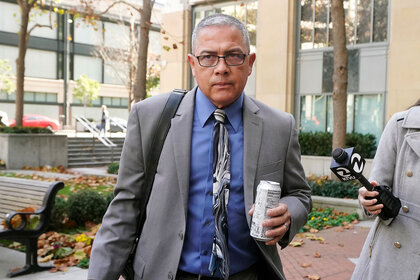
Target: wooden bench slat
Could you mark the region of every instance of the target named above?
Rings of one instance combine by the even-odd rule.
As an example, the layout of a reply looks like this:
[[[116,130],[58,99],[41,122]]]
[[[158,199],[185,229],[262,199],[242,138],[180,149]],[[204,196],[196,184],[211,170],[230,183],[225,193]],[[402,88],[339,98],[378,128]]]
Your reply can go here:
[[[9,190],[1,189],[0,187],[0,196],[5,195],[9,195],[11,194],[18,197],[20,196],[25,197],[29,196],[38,197],[44,197],[45,193],[45,191],[34,190],[24,189],[17,189]]]

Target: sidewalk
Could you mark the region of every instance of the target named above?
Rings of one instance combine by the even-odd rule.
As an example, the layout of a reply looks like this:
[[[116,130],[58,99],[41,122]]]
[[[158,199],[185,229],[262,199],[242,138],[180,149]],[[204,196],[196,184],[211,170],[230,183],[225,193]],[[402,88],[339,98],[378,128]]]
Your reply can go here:
[[[299,247],[294,247],[290,246],[280,251],[280,255],[287,280],[304,280],[309,278],[305,276],[319,276],[321,280],[343,280],[350,279],[365,239],[373,222],[372,220],[367,220],[355,225],[353,229],[346,229],[342,231],[337,231],[342,228],[332,228],[315,233],[313,239],[323,238],[322,242],[318,240],[310,240],[310,236],[300,234],[295,237],[293,241],[304,241],[303,245]],[[51,273],[47,271],[37,273],[13,278],[11,279],[22,280],[77,280],[87,279],[87,270],[75,267],[71,267],[68,271]],[[17,251],[5,248],[0,246],[0,280],[7,279],[6,276],[10,269],[23,266],[25,262],[25,254]],[[75,168],[68,170],[82,174],[112,176],[106,173],[106,167],[96,167],[94,168]],[[13,170],[16,172],[22,172],[22,170]],[[5,170],[4,171],[9,172],[12,170]]]
[[[345,229],[341,232],[337,231],[343,229],[340,227],[332,228],[315,233],[315,238],[322,237],[323,241],[312,240],[299,233],[293,240],[298,241],[303,240],[304,244],[299,247],[294,247],[290,246],[280,251],[280,256],[283,263],[283,267],[287,280],[309,279],[305,276],[315,276],[312,279],[319,279],[315,277],[319,276],[321,280],[343,280],[350,279],[365,240],[372,224],[374,220],[368,220],[355,225],[353,229]]]

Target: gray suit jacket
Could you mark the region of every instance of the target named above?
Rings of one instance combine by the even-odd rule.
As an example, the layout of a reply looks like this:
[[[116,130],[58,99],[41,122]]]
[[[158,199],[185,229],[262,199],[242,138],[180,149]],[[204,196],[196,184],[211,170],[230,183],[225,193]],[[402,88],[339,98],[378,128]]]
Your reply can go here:
[[[136,253],[134,269],[137,279],[158,280],[175,278],[182,249],[186,225],[188,198],[191,140],[195,89],[186,94],[171,123],[171,128],[165,141],[154,181],[153,189],[147,208],[147,216]],[[291,223],[289,234],[280,242],[282,247],[287,246],[300,227],[304,225],[311,208],[310,189],[305,180],[304,173],[300,160],[300,153],[294,119],[291,115],[269,107],[245,95],[243,107],[244,143],[244,187],[245,207],[244,212],[250,225],[249,210],[254,201],[256,187],[261,179],[280,182],[282,189],[282,202],[287,204],[291,215]],[[165,94],[143,100],[133,106],[128,122],[128,128],[121,159],[117,185],[115,191],[115,198],[105,214],[102,225],[95,238],[90,262],[89,279],[117,279],[125,263],[134,240],[136,229],[136,219],[139,213],[139,190],[144,182],[146,164],[145,159],[152,143],[150,138],[169,95]],[[257,242],[264,260],[276,275],[276,279],[283,279],[284,275],[276,246],[267,246],[262,242]]]

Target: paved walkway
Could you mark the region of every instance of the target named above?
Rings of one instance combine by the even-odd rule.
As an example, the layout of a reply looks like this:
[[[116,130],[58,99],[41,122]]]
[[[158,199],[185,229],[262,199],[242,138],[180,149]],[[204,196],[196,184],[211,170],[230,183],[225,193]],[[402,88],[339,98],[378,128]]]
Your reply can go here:
[[[349,229],[339,232],[337,230],[342,228],[331,228],[314,234],[316,238],[322,237],[323,241],[310,240],[309,236],[297,235],[294,240],[303,240],[304,244],[300,247],[293,247],[289,246],[280,252],[285,274],[288,280],[308,279],[307,276],[319,276],[321,280],[343,280],[350,279],[364,242],[372,223],[372,221],[364,222],[360,225],[356,225],[353,229]]]
[[[347,229],[339,232],[337,227],[315,233],[313,239],[322,237],[323,241],[315,240],[310,240],[310,236],[300,235],[296,236],[294,240],[297,241],[303,240],[304,244],[299,247],[288,247],[280,251],[280,255],[282,260],[285,274],[288,280],[303,280],[308,279],[308,276],[319,276],[321,280],[343,280],[350,279],[351,275],[367,234],[373,221],[364,221],[355,225],[353,229]],[[13,278],[17,280],[81,280],[87,278],[87,270],[74,267],[65,272],[61,272],[51,273],[47,271]],[[17,251],[5,248],[0,246],[0,280],[9,279],[5,277],[10,269],[23,266],[25,262],[25,254]],[[94,175],[107,175],[105,166],[98,168],[74,168],[72,171],[79,173]]]

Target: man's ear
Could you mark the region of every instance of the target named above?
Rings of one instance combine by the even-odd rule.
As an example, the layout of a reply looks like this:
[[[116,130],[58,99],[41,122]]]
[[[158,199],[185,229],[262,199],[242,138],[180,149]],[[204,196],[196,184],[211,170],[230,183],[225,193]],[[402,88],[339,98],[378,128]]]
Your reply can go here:
[[[192,54],[188,54],[188,61],[190,65],[191,70],[194,77],[195,77],[195,69],[196,63],[195,58]]]
[[[256,58],[256,54],[255,53],[251,53],[249,56],[249,62],[248,60],[249,67],[249,71],[248,76],[251,75],[253,66],[254,63]]]

